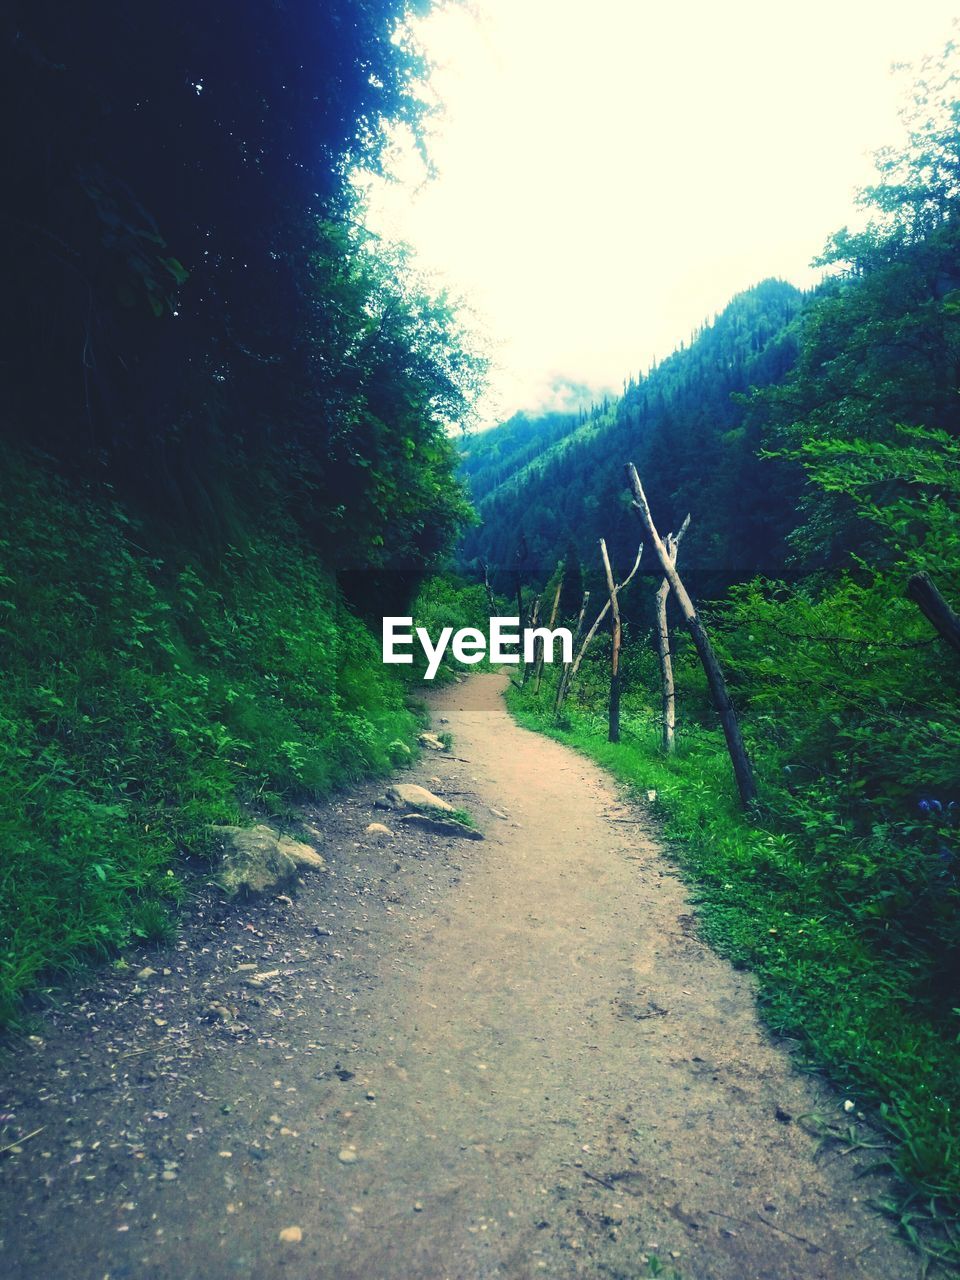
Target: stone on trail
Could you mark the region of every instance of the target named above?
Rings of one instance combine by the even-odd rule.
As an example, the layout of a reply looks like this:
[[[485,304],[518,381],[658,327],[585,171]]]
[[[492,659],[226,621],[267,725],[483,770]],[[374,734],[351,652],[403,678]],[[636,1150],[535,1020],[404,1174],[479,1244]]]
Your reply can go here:
[[[278,840],[280,851],[290,857],[298,867],[304,867],[317,870],[324,869],[326,865],[324,858],[314,849],[310,845],[296,841],[281,835]]]
[[[421,746],[433,751],[446,751],[448,746],[435,734],[431,732],[424,732],[418,735],[418,741]]]
[[[454,812],[454,806],[418,784],[404,784],[391,785],[383,797],[376,801],[376,807],[397,810]]]
[[[283,1229],[279,1232],[279,1240],[283,1243],[302,1243],[303,1235],[302,1229],[298,1226],[291,1226]]]
[[[365,827],[365,834],[369,836],[375,836],[383,838],[393,837],[394,833],[390,828],[383,824],[378,822],[372,822]]]
[[[274,829],[263,823],[252,827],[212,826],[210,831],[222,857],[217,881],[229,897],[251,896],[284,889],[296,883],[298,867],[306,867],[318,870],[325,867],[325,860],[310,846],[281,835]]]

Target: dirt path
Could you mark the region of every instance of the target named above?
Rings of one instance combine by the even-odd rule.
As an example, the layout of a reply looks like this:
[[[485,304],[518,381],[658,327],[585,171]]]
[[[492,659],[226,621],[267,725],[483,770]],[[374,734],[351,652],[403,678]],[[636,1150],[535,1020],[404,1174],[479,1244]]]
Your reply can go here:
[[[45,1126],[2,1164],[3,1271],[24,1280],[217,1280],[228,1277],[300,1280],[461,1280],[672,1275],[691,1280],[906,1280],[918,1267],[865,1206],[873,1184],[856,1180],[850,1158],[815,1158],[815,1142],[791,1119],[813,1110],[837,1118],[838,1099],[798,1073],[758,1026],[749,982],[698,942],[692,908],[642,814],[625,806],[601,771],[568,749],[515,727],[502,707],[499,676],[477,676],[436,696],[434,713],[454,735],[456,758],[430,756],[414,777],[440,776],[445,797],[471,810],[488,837],[484,844],[409,833],[379,846],[363,837],[376,787],[317,812],[333,872],[304,884],[294,903],[242,909],[207,901],[179,947],[151,962],[161,973],[138,982],[120,973],[71,997],[20,1055],[1,1104],[17,1134]],[[257,995],[244,985],[244,963],[281,972]],[[214,997],[237,1012],[227,1025],[207,1018]],[[300,1228],[299,1242],[280,1241],[289,1227]]]

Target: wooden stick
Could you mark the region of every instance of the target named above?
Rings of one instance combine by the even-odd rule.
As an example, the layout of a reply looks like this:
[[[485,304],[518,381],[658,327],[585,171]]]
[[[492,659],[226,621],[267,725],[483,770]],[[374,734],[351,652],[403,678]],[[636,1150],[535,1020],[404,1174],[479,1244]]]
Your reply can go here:
[[[571,662],[565,663],[558,683],[555,701],[555,711],[559,711],[565,698],[573,663],[571,659]],[[590,591],[584,591],[573,639],[573,648],[576,649],[582,634],[586,610],[590,597]]]
[[[923,572],[913,575],[909,580],[906,592],[908,598],[913,601],[936,630],[953,647],[960,652],[960,616],[951,607],[937,588],[928,574]]]
[[[564,563],[560,560],[557,567],[559,574],[558,582],[552,604],[548,627],[552,632],[556,620],[563,583],[564,571]],[[536,680],[534,693],[539,693],[542,678],[545,655],[545,642],[542,638],[538,643],[535,671]]]
[[[743,807],[749,811],[755,806],[758,798],[755,780],[723,674],[715,656],[706,631],[686,590],[653,521],[648,502],[635,467],[632,463],[626,463],[626,474],[634,496],[633,505],[653,546],[688,627],[707,677],[714,703],[721,721]]]
[[[607,583],[608,597],[613,617],[611,674],[608,725],[608,738],[611,743],[618,743],[620,739],[619,706],[619,660],[622,636],[622,630],[618,599],[618,589],[615,583],[605,540],[601,538],[599,544]]]
[[[44,1130],[46,1126],[40,1126],[39,1128],[9,1144],[0,1149],[0,1155],[4,1154],[21,1145],[36,1136]]]
[[[536,628],[539,616],[539,612],[541,601],[541,596],[539,593],[535,599],[530,614],[528,625],[530,629]],[[521,652],[521,688],[526,685],[530,672],[529,668]],[[523,623],[521,617],[521,632],[523,629]]]
[[[656,594],[657,639],[661,670],[662,700],[662,748],[665,754],[672,754],[675,744],[675,690],[667,613],[667,599],[670,588],[669,580],[664,577]],[[666,544],[672,563],[676,564],[678,546],[690,523],[691,517],[688,513],[677,535],[668,534]]]
[[[608,598],[583,640],[580,648],[573,662],[564,691],[564,701],[571,684],[579,669],[586,651],[595,634],[610,608],[610,602]],[[641,559],[643,547],[641,542],[632,570],[618,588],[618,593],[624,590],[637,572]],[[561,701],[555,709],[560,710],[562,706]]]

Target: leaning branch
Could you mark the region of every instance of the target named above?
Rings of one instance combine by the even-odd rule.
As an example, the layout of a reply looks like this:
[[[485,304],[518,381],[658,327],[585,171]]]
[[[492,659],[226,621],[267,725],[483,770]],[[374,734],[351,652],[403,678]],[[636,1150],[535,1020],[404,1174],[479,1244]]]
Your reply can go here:
[[[670,589],[669,580],[664,577],[656,594],[657,640],[661,671],[662,707],[662,747],[665,754],[672,754],[675,743],[675,689],[667,612],[667,599]],[[676,565],[679,544],[690,524],[691,517],[688,513],[677,535],[667,534],[666,547],[672,564]]]
[[[610,608],[610,601],[609,597],[601,609],[594,622],[584,637],[570,670],[565,685],[561,684],[558,694],[556,710],[560,710],[569,690],[570,685],[577,674],[586,651]],[[641,542],[633,568],[624,580],[617,588],[618,593],[623,591],[634,577],[640,565],[643,547]],[[562,690],[562,699],[559,695]]]
[[[914,574],[909,580],[906,593],[937,631],[953,647],[960,652],[960,616],[951,607],[926,572]]]
[[[757,801],[756,783],[723,674],[715,656],[706,631],[676,570],[675,563],[654,524],[648,502],[635,467],[631,462],[625,466],[628,481],[634,496],[633,505],[660,561],[663,572],[679,605],[705,671],[715,706],[722,724],[742,803],[745,809],[752,809]]]

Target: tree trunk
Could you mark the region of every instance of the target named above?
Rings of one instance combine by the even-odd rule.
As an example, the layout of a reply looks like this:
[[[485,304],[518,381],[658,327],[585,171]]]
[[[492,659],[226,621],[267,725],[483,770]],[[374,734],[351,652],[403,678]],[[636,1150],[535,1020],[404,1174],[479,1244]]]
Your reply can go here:
[[[491,586],[489,578],[489,565],[484,561],[482,565],[484,578],[484,584],[491,612],[491,617],[497,616],[497,604]]]
[[[928,574],[922,571],[912,576],[908,583],[906,594],[915,603],[937,631],[953,647],[960,652],[960,617],[951,607],[939,591]]]
[[[557,712],[561,709],[569,682],[573,661],[564,664],[558,684],[555,702],[555,711]],[[577,646],[581,638],[586,611],[591,592],[587,591],[583,595],[582,601],[573,637],[573,650]]]
[[[529,669],[523,656],[524,647],[523,632],[523,621],[521,615],[521,661],[522,665],[521,678],[521,688],[525,686],[529,675]],[[538,593],[535,599],[531,611],[529,620],[527,625],[532,629],[536,627],[538,621],[541,597]]]
[[[556,710],[560,711],[569,691],[569,688],[579,669],[586,651],[589,645],[610,608],[610,602],[608,598],[583,640],[570,669],[568,678],[563,688],[563,698],[558,700]],[[642,543],[630,573],[617,589],[618,593],[623,591],[635,575],[639,567],[642,553]]]
[[[558,569],[560,574],[552,604],[548,627],[552,630],[556,620],[563,583],[563,575],[562,562],[559,562]],[[535,669],[535,693],[538,694],[541,686],[545,652],[545,643],[541,640],[538,646],[537,659]]]
[[[715,706],[720,718],[743,806],[748,811],[757,804],[757,791],[752,768],[722,672],[714,654],[706,631],[657,531],[638,475],[632,463],[628,463],[625,468],[630,486],[634,495],[634,507],[655,549],[666,577],[679,605],[705,671]]]
[[[664,577],[656,594],[657,639],[661,670],[662,702],[662,750],[668,755],[673,753],[675,745],[675,691],[667,611],[667,603],[670,587],[669,581]],[[669,534],[665,542],[672,564],[676,564],[678,546],[690,523],[689,513],[676,536]]]
[[[608,738],[611,743],[618,743],[620,739],[620,722],[619,718],[620,692],[619,662],[622,634],[618,597],[618,591],[614,578],[605,541],[601,538],[599,543],[607,584],[609,602],[612,613],[612,648]]]

